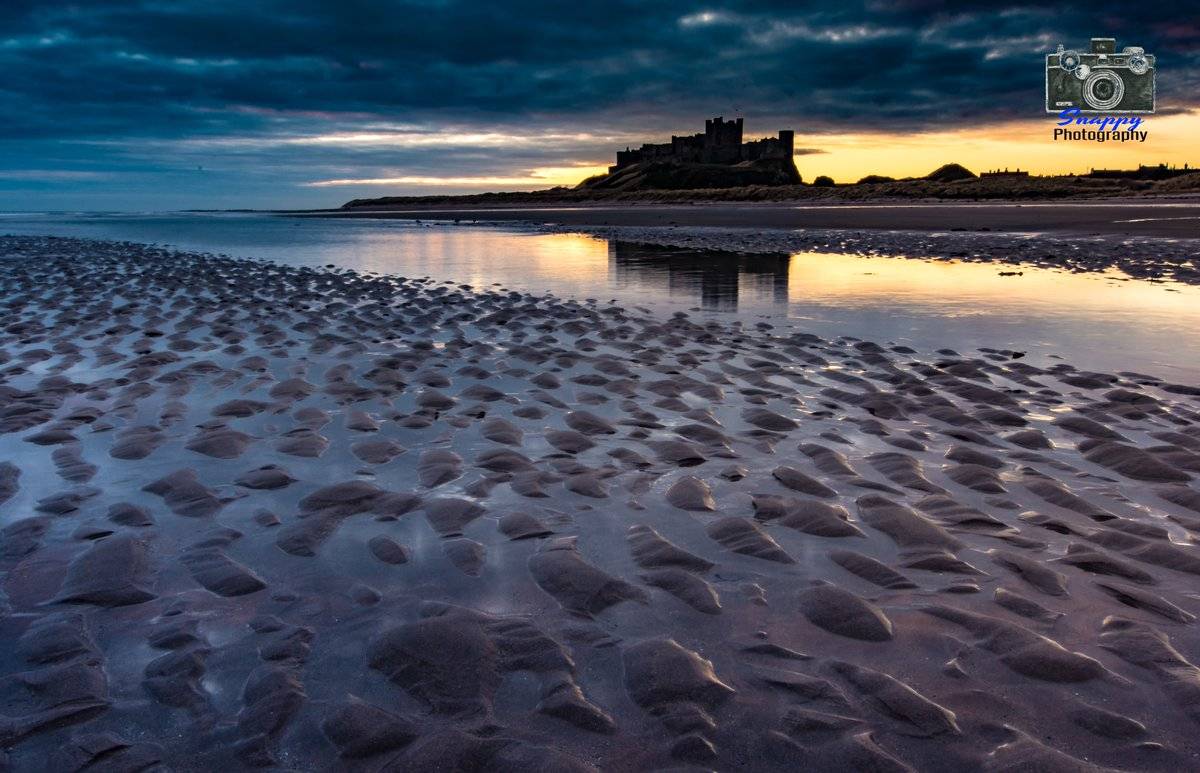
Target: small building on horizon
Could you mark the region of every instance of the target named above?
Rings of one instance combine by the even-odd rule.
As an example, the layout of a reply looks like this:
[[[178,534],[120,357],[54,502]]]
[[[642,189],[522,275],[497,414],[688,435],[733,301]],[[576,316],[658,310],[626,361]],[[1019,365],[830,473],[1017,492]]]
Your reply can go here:
[[[980,179],[989,178],[1029,178],[1029,171],[1017,169],[1010,171],[1007,167],[1003,170],[996,170],[981,172]]]
[[[1102,179],[1115,179],[1162,180],[1169,179],[1183,175],[1195,173],[1198,169],[1190,167],[1186,162],[1182,167],[1170,166],[1164,163],[1152,166],[1148,165],[1141,165],[1135,170],[1103,169],[1092,168],[1087,177]]]

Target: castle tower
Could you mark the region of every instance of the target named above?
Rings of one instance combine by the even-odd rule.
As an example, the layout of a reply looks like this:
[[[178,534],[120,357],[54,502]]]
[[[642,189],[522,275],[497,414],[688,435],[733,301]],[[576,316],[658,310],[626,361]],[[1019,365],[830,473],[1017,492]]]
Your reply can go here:
[[[790,157],[794,155],[794,130],[780,130],[778,133],[779,142],[782,145],[786,152],[786,157]]]
[[[701,156],[701,160],[706,163],[734,163],[739,159],[741,152],[743,125],[743,119],[739,118],[729,121],[725,121],[722,116],[705,121],[705,133],[703,137],[703,150]]]
[[[736,146],[742,143],[744,118],[738,118],[727,122],[720,116],[714,119],[705,120],[705,128],[704,143],[706,147],[711,148],[725,146]]]

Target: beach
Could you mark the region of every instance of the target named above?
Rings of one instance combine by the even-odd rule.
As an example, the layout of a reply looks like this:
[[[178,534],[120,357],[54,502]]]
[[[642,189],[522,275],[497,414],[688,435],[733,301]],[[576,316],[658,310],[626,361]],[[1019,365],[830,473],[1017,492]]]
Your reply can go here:
[[[1186,201],[1127,201],[1111,202],[1001,203],[837,204],[730,204],[527,207],[419,207],[359,208],[287,214],[294,216],[496,224],[524,223],[552,233],[582,233],[600,238],[691,249],[783,254],[805,251],[963,260],[1028,265],[1092,272],[1116,269],[1131,277],[1200,285],[1200,268],[1194,259],[1200,250],[1200,205]]]
[[[921,351],[885,340],[823,337],[732,317],[668,314],[513,290],[203,255],[129,243],[14,236],[1,239],[0,526],[0,737],[9,765],[210,770],[220,767],[542,770],[744,769],[1003,770],[1187,769],[1195,766],[1200,702],[1195,584],[1200,526],[1200,386],[1145,373],[1031,365],[1017,349]]]
[[[570,226],[658,226],[755,229],[836,229],[902,231],[997,231],[1063,234],[1200,238],[1200,204],[1189,197],[1092,201],[970,202],[777,203],[614,204],[597,204],[494,207],[462,204],[359,207],[294,213],[315,216],[376,218],[547,222]]]

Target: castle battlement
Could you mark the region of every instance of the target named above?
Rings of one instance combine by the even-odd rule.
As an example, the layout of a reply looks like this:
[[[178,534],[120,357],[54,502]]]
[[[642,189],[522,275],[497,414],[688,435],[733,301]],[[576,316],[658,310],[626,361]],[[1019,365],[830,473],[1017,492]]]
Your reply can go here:
[[[720,116],[705,121],[705,132],[687,136],[672,136],[669,143],[647,143],[636,149],[627,148],[617,152],[616,164],[609,167],[610,174],[631,165],[646,161],[669,160],[681,162],[730,165],[762,159],[791,159],[794,149],[794,131],[780,130],[778,136],[743,142],[743,117],[726,121]]]

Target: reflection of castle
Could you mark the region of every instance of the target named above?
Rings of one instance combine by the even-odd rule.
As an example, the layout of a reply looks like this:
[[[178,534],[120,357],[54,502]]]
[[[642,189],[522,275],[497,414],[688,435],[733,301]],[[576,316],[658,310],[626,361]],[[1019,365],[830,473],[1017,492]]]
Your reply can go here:
[[[631,285],[664,289],[670,294],[697,297],[702,307],[710,310],[737,311],[740,294],[747,292],[759,299],[785,304],[788,299],[788,274],[790,255],[749,255],[741,253],[690,250],[613,241],[608,241],[610,275],[618,286]]]
[[[722,116],[705,121],[705,132],[689,136],[672,136],[671,142],[658,144],[644,143],[640,148],[618,151],[616,164],[609,167],[610,174],[632,164],[654,160],[673,160],[683,162],[713,164],[734,164],[768,158],[791,159],[794,149],[794,132],[790,130],[780,130],[777,138],[765,138],[743,143],[743,117],[725,122]]]

